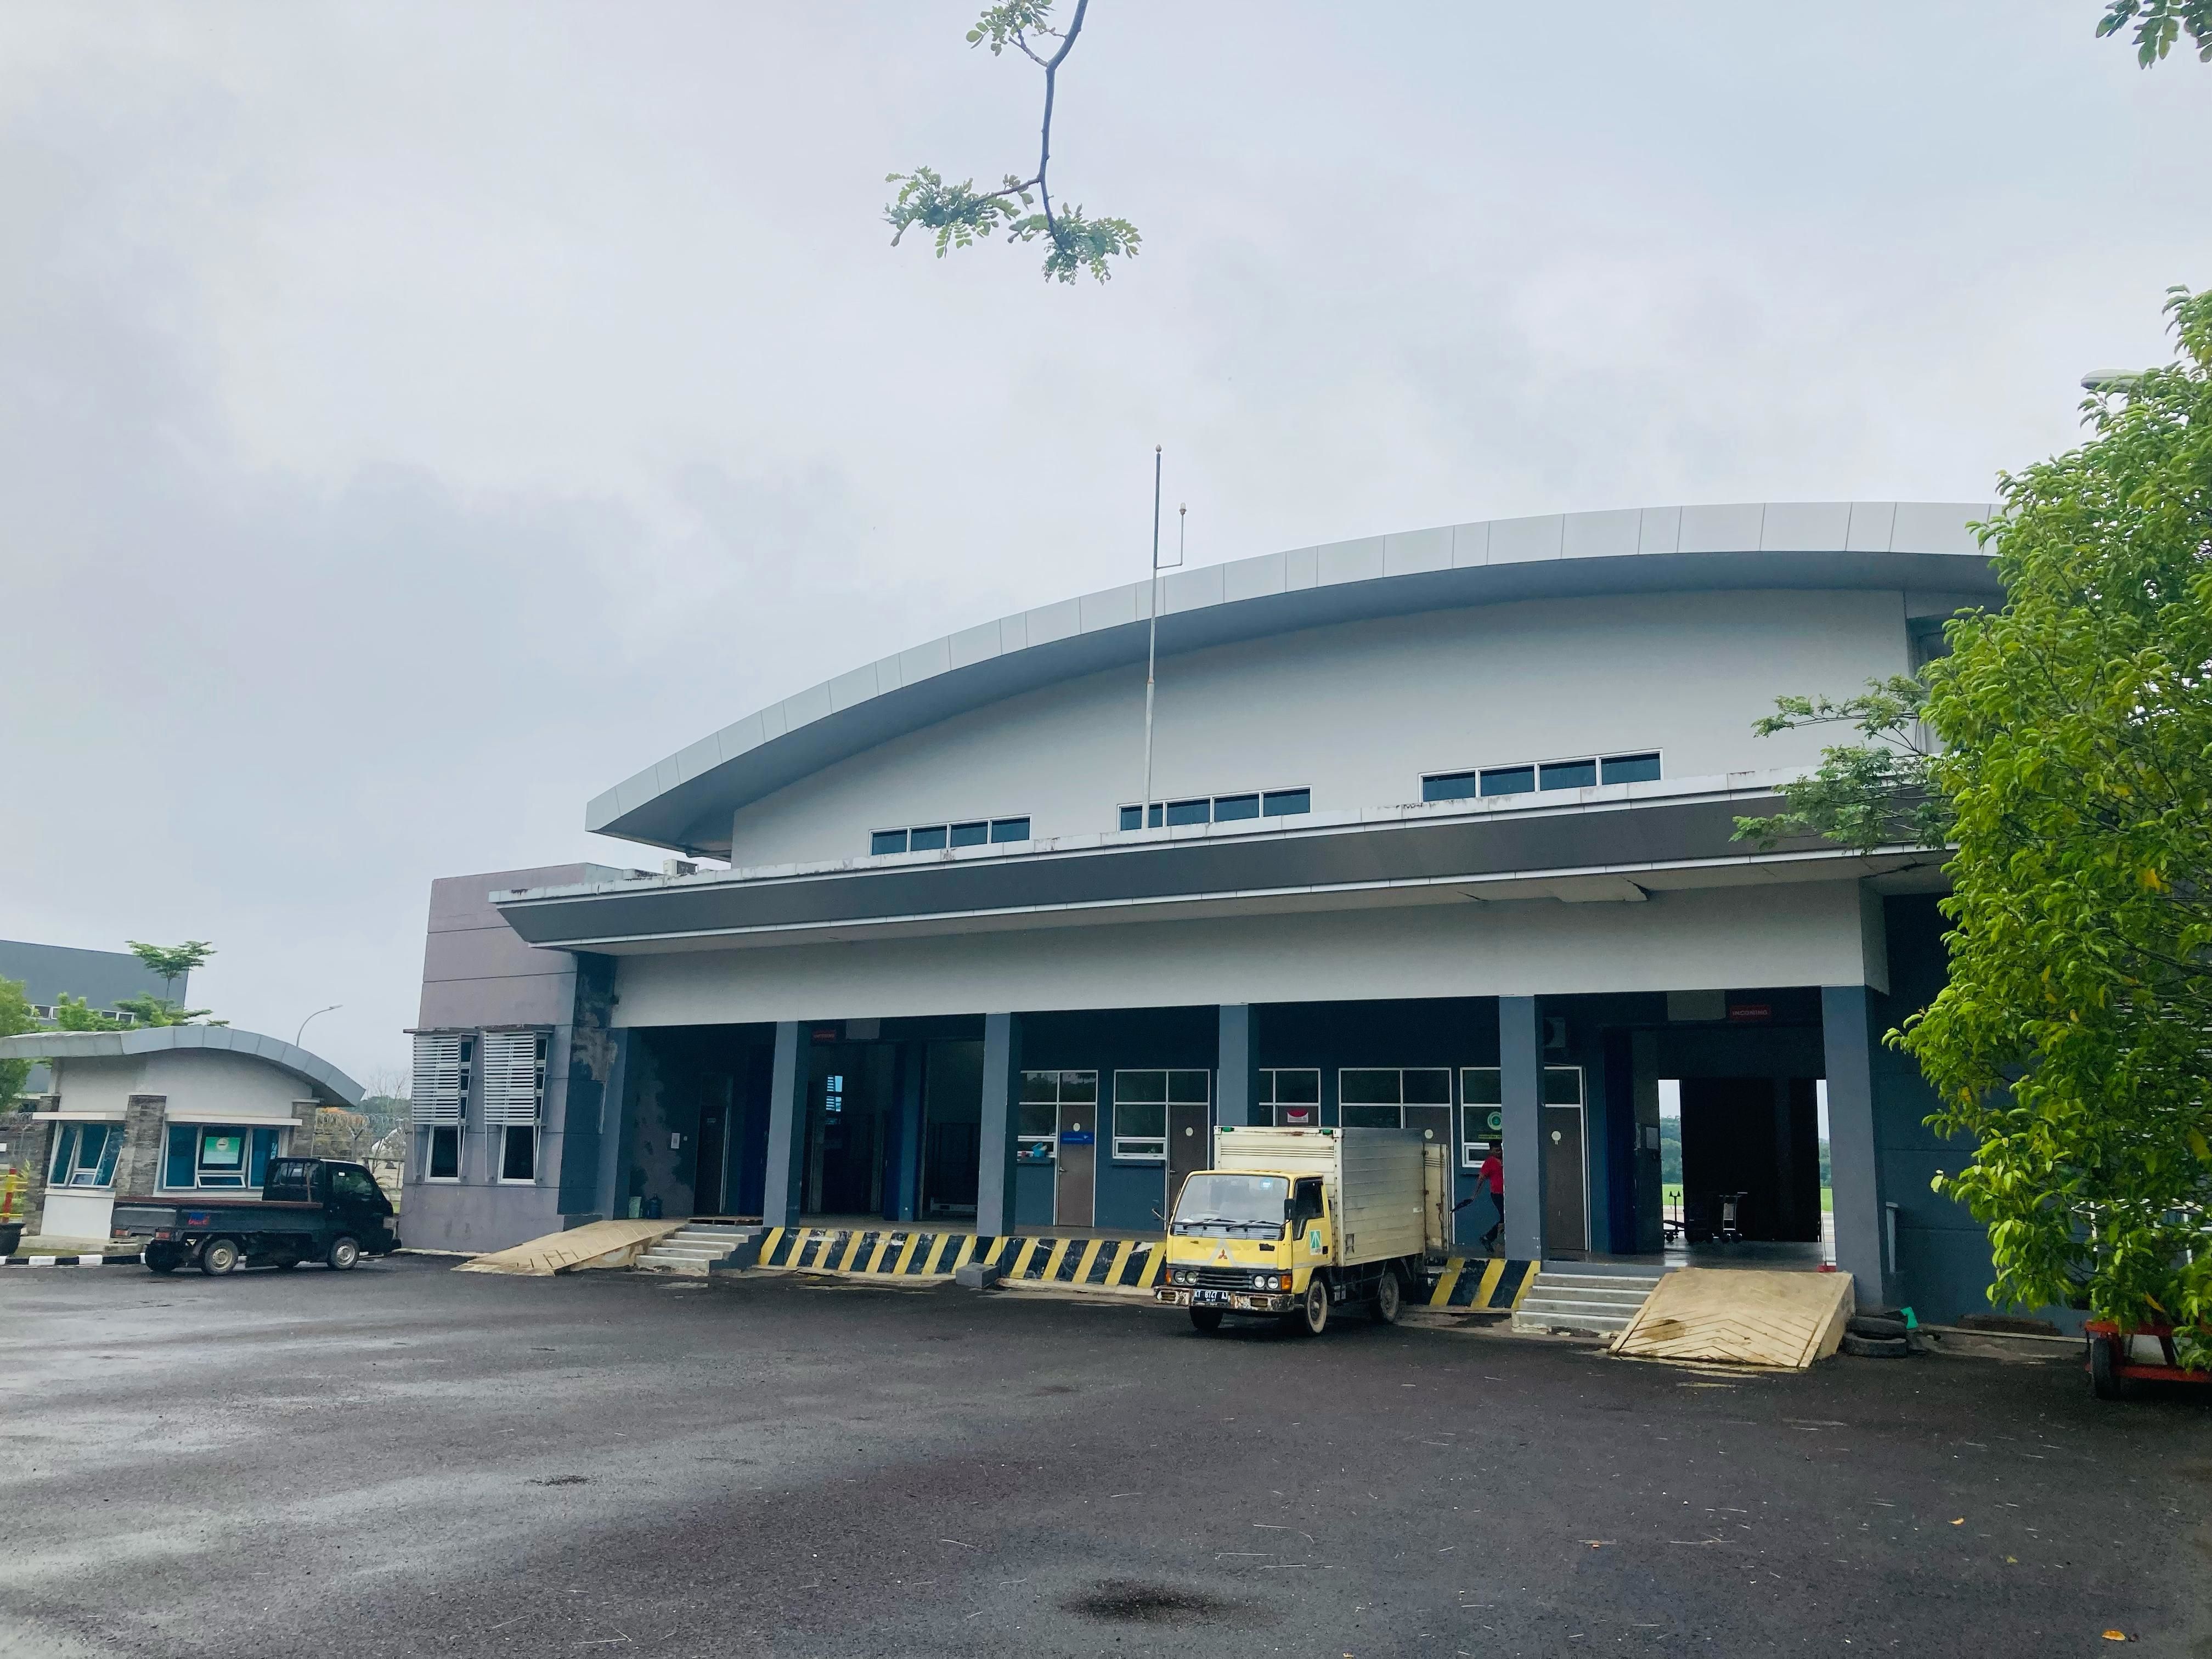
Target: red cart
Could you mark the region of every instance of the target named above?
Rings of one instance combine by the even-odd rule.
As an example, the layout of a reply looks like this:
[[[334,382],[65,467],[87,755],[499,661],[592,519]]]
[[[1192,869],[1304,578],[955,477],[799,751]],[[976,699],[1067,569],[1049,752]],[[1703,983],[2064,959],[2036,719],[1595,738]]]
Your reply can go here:
[[[2212,1371],[2188,1370],[2178,1364],[2172,1327],[2148,1325],[2124,1333],[2114,1322],[2092,1321],[2084,1325],[2088,1347],[2087,1367],[2094,1395],[2103,1400],[2126,1398],[2133,1383],[2141,1380],[2212,1384]],[[2164,1363],[2146,1364],[2133,1358],[2131,1337],[2150,1337],[2158,1340]]]

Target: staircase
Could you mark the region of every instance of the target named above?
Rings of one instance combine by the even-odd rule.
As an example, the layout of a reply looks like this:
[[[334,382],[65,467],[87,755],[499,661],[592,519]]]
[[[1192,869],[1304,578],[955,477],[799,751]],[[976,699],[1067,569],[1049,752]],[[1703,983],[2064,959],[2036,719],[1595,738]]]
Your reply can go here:
[[[1591,1263],[1570,1263],[1540,1271],[1517,1306],[1510,1322],[1515,1333],[1538,1334],[1560,1331],[1594,1335],[1608,1335],[1624,1330],[1658,1283],[1663,1270]]]
[[[764,1228],[726,1222],[692,1222],[658,1241],[635,1265],[641,1270],[705,1277],[712,1267],[727,1258],[742,1243],[763,1232]]]

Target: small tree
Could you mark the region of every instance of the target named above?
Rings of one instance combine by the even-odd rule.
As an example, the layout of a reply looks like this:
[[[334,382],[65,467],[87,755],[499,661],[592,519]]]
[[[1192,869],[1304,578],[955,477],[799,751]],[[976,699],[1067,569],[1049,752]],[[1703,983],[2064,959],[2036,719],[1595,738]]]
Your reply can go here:
[[[0,977],[0,1038],[37,1030],[38,1021],[27,998],[25,983]],[[27,1059],[0,1060],[0,1114],[12,1110],[22,1093],[33,1062]]]
[[[1136,256],[1142,239],[1134,226],[1119,218],[1090,219],[1079,206],[1054,205],[1048,179],[1058,73],[1083,30],[1090,0],[1078,0],[1064,33],[1049,25],[1054,0],[1012,0],[988,8],[965,37],[970,46],[987,45],[996,58],[1011,46],[1039,67],[1045,81],[1039,157],[1032,175],[1007,174],[1000,190],[979,192],[972,179],[951,185],[928,167],[885,179],[901,188],[884,212],[897,246],[908,229],[919,226],[933,232],[937,257],[1002,231],[1009,242],[1048,241],[1043,275],[1067,283],[1085,270],[1101,283],[1109,279],[1109,258]],[[1031,38],[1058,42],[1047,57],[1032,46]]]
[[[2212,1216],[2212,295],[2175,291],[2168,307],[2180,348],[2176,361],[2084,405],[2092,441],[2001,483],[2002,512],[1981,530],[2007,590],[2004,608],[1952,619],[1947,654],[1911,680],[1884,682],[1844,703],[1786,698],[1762,730],[1847,720],[1870,742],[1831,748],[1813,776],[1786,787],[1781,818],[1739,821],[1744,836],[1819,833],[1856,847],[1949,844],[1949,978],[1933,1004],[1889,1037],[1916,1056],[1942,1103],[1930,1126],[1974,1142],[1972,1161],[1935,1182],[1988,1225],[1996,1273],[1992,1301],[2080,1305],[2124,1325],[2173,1323],[2196,1364],[2211,1363]]]
[[[203,965],[216,951],[210,942],[188,940],[178,946],[166,947],[135,941],[125,941],[131,952],[165,981],[165,1000],[174,1000],[176,982]]]

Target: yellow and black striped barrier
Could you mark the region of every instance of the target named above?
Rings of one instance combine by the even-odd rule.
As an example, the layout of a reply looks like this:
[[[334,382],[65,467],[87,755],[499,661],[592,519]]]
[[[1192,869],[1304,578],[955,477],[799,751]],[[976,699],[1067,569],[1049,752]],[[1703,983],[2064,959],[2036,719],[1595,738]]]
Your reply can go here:
[[[1448,1259],[1443,1265],[1424,1304],[1430,1309],[1454,1312],[1510,1312],[1517,1306],[1540,1270],[1540,1262],[1479,1257]]]
[[[988,1236],[904,1229],[864,1230],[777,1228],[763,1238],[758,1267],[900,1279],[943,1278],[970,1262],[999,1266],[1004,1282],[1055,1285],[1074,1290],[1139,1290],[1151,1288],[1158,1278],[1162,1255],[1158,1241],[1024,1236]]]
[[[773,1228],[763,1240],[758,1267],[886,1279],[944,1279],[969,1262],[999,1266],[1003,1282],[1085,1291],[1145,1291],[1155,1286],[1164,1255],[1159,1240],[1084,1238],[1040,1235],[981,1236],[973,1233],[897,1228],[865,1229]],[[1509,1312],[1517,1306],[1540,1270],[1536,1262],[1474,1256],[1444,1261],[1420,1305],[1445,1313]]]

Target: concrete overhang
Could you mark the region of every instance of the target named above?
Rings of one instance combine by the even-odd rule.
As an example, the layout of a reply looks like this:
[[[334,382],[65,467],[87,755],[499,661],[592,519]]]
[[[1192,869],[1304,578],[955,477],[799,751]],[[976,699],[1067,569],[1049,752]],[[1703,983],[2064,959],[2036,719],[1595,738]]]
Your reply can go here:
[[[319,1103],[351,1107],[358,1104],[364,1094],[362,1087],[322,1057],[276,1038],[222,1025],[177,1025],[106,1031],[42,1030],[0,1038],[0,1059],[22,1058],[40,1060],[127,1058],[167,1052],[204,1051],[238,1054],[272,1065],[306,1085]]]
[[[2002,589],[1970,524],[1996,514],[1991,503],[1800,502],[1641,508],[1485,521],[1295,550],[1169,574],[1161,584],[1158,643],[1164,655],[1368,618],[1526,600],[1626,593],[1741,589],[1878,589],[1925,595],[1928,615],[2002,596]],[[853,670],[724,727],[600,794],[586,808],[586,830],[674,850],[728,854],[732,814],[742,806],[866,749],[1001,699],[1144,659],[1152,606],[1150,584],[1139,581],[988,622]]]
[[[1732,837],[1737,816],[1768,816],[1780,808],[1774,784],[1797,774],[1761,772],[1451,802],[1419,803],[1352,813],[1135,831],[805,866],[657,877],[491,894],[491,901],[520,937],[536,945],[618,954],[848,941],[899,936],[1396,904],[1550,899],[1570,902],[1635,902],[1667,890],[1784,880],[1883,879],[1891,885],[1936,883],[1942,855],[1899,848],[1862,857],[1815,843],[1793,843],[1764,854]]]

